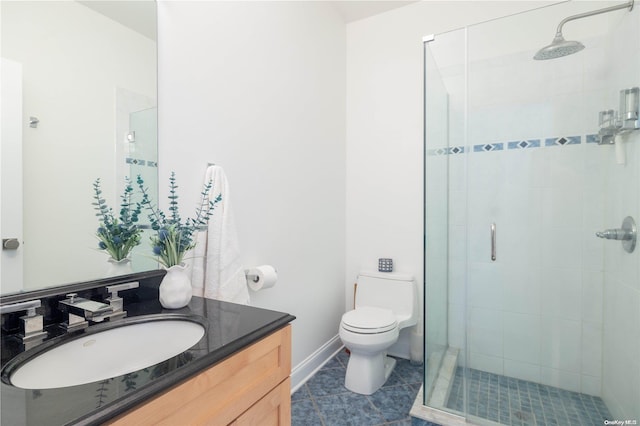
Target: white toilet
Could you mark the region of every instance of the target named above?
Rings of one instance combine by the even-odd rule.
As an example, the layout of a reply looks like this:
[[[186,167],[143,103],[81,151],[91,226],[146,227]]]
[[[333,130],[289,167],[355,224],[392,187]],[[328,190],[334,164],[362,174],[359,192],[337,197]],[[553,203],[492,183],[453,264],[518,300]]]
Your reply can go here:
[[[387,380],[395,366],[395,359],[386,356],[386,350],[397,341],[400,329],[416,325],[418,313],[417,287],[412,276],[394,273],[378,272],[361,272],[358,277],[355,301],[355,309],[345,313],[341,321],[339,335],[346,348],[351,352],[345,379],[345,387],[355,393],[369,395],[379,389]]]

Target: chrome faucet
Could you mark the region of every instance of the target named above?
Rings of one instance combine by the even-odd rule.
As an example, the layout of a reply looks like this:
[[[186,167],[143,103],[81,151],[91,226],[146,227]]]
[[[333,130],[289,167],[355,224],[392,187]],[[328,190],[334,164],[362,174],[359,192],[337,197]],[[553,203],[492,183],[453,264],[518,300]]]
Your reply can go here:
[[[89,321],[94,322],[101,322],[105,320],[114,320],[124,318],[127,313],[123,309],[123,299],[118,296],[118,292],[139,287],[139,282],[132,282],[108,286],[105,288],[110,295],[106,300],[107,303],[98,302],[84,298],[78,297],[77,293],[71,293],[66,295],[67,298],[59,302],[59,309],[67,314],[67,319],[62,325],[67,331],[71,331],[82,328],[88,327]]]
[[[15,312],[26,311],[26,315],[19,317],[22,323],[21,336],[22,340],[25,345],[29,342],[37,341],[39,343],[47,337],[47,332],[43,330],[43,316],[36,313],[36,308],[41,307],[41,300],[32,300],[30,301],[21,302],[0,306],[0,314],[11,313]]]
[[[88,321],[99,322],[109,318],[109,314],[113,313],[113,308],[107,304],[83,298],[77,296],[77,293],[71,293],[66,295],[67,298],[59,302],[59,309],[67,314],[67,320],[61,325],[68,331],[88,327]]]

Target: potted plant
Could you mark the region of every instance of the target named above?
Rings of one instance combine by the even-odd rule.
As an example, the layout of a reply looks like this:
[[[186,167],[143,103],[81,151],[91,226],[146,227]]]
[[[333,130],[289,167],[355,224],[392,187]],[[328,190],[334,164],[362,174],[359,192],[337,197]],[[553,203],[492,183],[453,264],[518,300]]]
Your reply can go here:
[[[167,271],[167,275],[163,278],[160,288],[160,301],[164,308],[175,309],[186,306],[190,301],[192,294],[190,278],[186,272],[186,267],[183,261],[185,254],[195,246],[195,233],[205,229],[217,203],[221,201],[221,194],[210,199],[211,181],[204,185],[201,195],[200,202],[196,209],[196,216],[183,221],[179,212],[177,188],[175,173],[172,171],[169,181],[169,200],[168,215],[153,204],[142,180],[138,176],[138,186],[142,194],[141,206],[147,210],[152,229],[156,232],[151,238],[153,253],[157,257],[159,262]]]
[[[132,201],[133,189],[131,182],[127,177],[124,191],[121,197],[120,210],[118,216],[114,214],[113,210],[102,196],[100,177],[93,183],[95,201],[92,203],[99,221],[99,226],[95,234],[99,240],[98,246],[100,250],[106,251],[110,257],[108,261],[112,264],[107,272],[111,275],[119,275],[132,272],[129,257],[132,249],[139,244],[142,231],[137,225],[138,217],[141,212],[141,205]]]

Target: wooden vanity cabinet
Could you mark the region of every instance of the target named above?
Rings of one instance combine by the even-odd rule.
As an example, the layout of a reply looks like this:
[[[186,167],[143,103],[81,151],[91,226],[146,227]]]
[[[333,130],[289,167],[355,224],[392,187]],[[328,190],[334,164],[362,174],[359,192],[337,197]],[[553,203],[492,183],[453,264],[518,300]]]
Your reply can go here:
[[[290,426],[291,420],[290,382],[289,376],[291,369],[291,325],[287,325],[226,359],[131,410],[108,422],[109,425],[165,425],[169,426],[182,425],[232,425],[236,426],[255,425],[277,425]]]

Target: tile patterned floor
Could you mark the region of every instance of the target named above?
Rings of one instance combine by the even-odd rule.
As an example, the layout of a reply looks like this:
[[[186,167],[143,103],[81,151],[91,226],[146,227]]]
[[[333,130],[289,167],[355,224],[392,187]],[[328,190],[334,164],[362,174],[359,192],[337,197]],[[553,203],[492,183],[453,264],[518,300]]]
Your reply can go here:
[[[516,426],[525,425],[548,426],[563,425],[602,426],[605,419],[611,419],[611,416],[603,401],[597,397],[564,390],[557,388],[477,370],[470,369],[469,396],[469,414],[504,424]],[[453,410],[463,411],[463,368],[457,367],[447,406]]]
[[[391,376],[382,388],[373,394],[368,396],[352,393],[344,387],[344,379],[349,355],[343,350],[331,360],[304,385],[292,395],[292,426],[299,426],[373,426],[382,425],[405,426],[438,426],[431,423],[411,418],[409,412],[423,380],[423,366],[412,366],[408,360],[397,359],[397,364]]]

